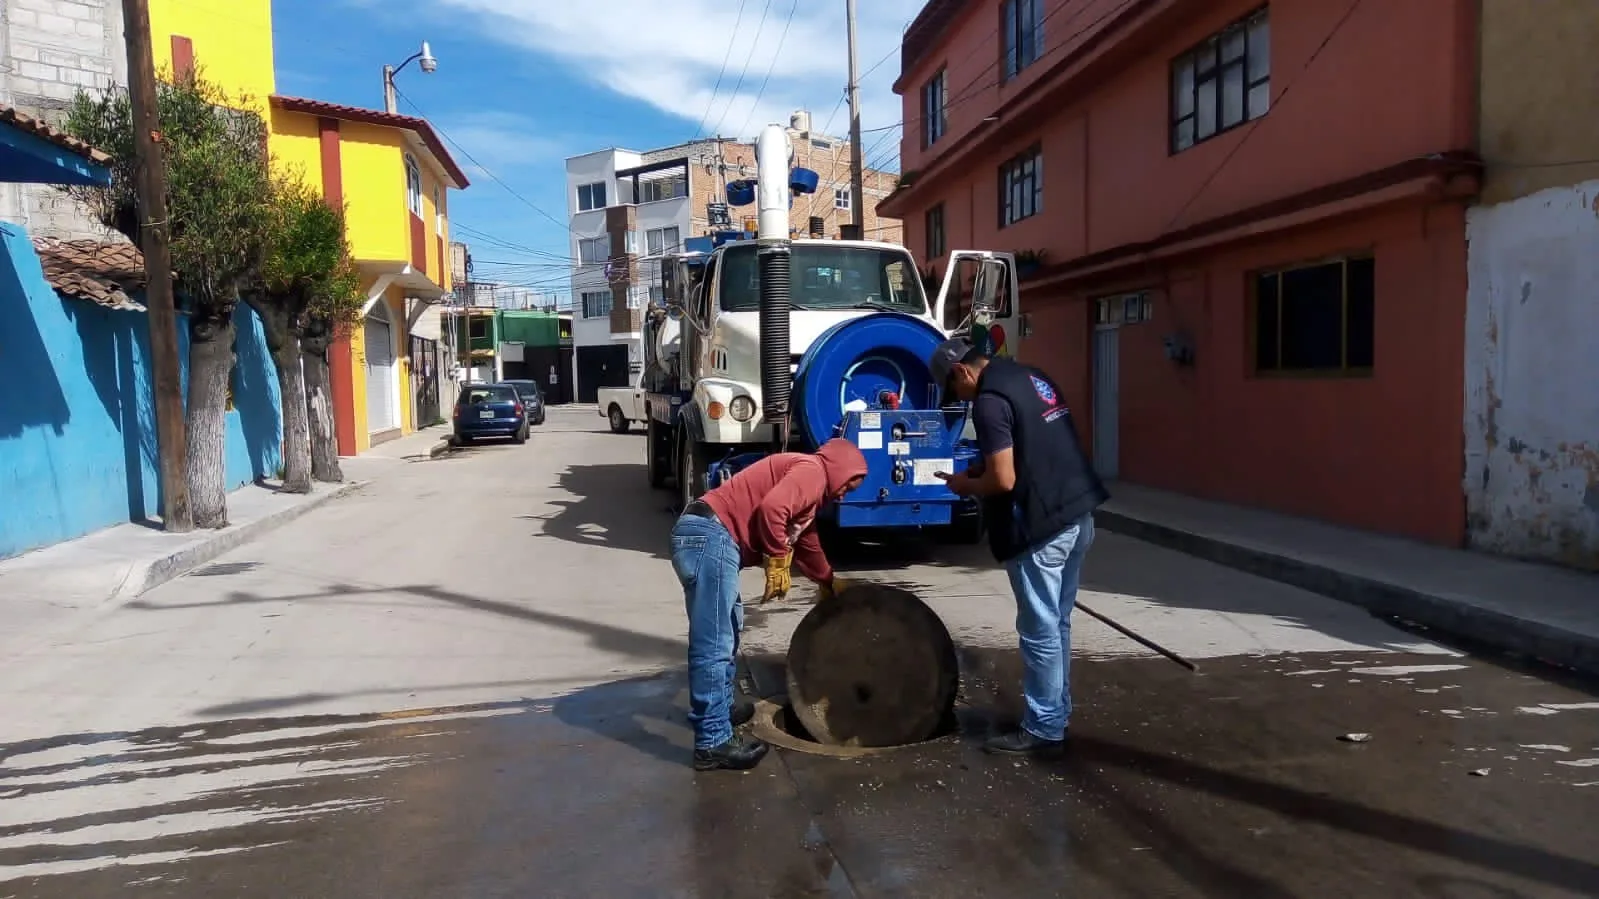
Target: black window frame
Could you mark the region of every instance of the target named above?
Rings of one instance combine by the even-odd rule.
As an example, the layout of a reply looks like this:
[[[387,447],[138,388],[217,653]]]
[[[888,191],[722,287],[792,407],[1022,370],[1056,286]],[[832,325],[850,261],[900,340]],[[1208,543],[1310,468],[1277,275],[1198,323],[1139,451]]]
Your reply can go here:
[[[928,209],[924,215],[924,220],[926,243],[926,255],[928,262],[942,257],[947,253],[947,246],[944,215],[944,203],[939,203]]]
[[[999,166],[997,182],[998,192],[998,226],[1003,229],[1037,215],[1042,211],[1042,159],[1041,144],[1035,144],[1007,160]],[[1026,170],[1031,163],[1031,171]]]
[[[1376,254],[1362,251],[1248,273],[1248,337],[1249,369],[1253,376],[1264,378],[1326,377],[1371,378],[1375,368],[1376,293],[1377,289]],[[1284,356],[1316,354],[1317,350],[1306,352],[1304,347],[1290,349],[1283,336],[1290,329],[1287,310],[1295,304],[1314,303],[1314,287],[1307,286],[1296,296],[1285,295],[1285,278],[1297,277],[1302,281],[1335,268],[1339,271],[1337,322],[1337,363],[1297,364]],[[1302,323],[1315,317],[1313,311],[1300,313]],[[1317,349],[1324,355],[1330,355],[1325,345]]]
[[[922,112],[922,149],[930,148],[947,133],[947,69],[942,67],[923,84],[921,92]]]
[[[1002,51],[1001,62],[1002,82],[1016,78],[1043,55],[1045,0],[1003,0],[1001,7],[1001,19]],[[1024,23],[1022,15],[1030,11],[1032,21]]]
[[[1271,109],[1270,6],[1264,5],[1233,21],[1173,58],[1168,68],[1169,113],[1168,152],[1175,155],[1264,117]],[[1201,98],[1210,99],[1209,117],[1211,129],[1202,135]],[[1227,122],[1228,100],[1235,92],[1239,119]],[[1242,39],[1242,48],[1237,56],[1228,58],[1229,46],[1234,38]],[[1228,76],[1235,71],[1239,75],[1236,85],[1227,84]],[[1179,79],[1187,75],[1186,87]]]

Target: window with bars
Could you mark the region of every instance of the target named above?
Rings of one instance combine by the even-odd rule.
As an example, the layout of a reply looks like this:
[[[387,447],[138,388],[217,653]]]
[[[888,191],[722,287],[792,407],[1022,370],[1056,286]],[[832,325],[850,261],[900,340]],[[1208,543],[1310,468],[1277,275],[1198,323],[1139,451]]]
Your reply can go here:
[[[1042,200],[1041,157],[1041,147],[1035,146],[1001,165],[999,172],[999,224],[1002,228],[1030,217],[1041,211]]]
[[[940,203],[927,211],[925,217],[926,243],[926,256],[929,261],[943,256],[946,251],[946,239],[944,225],[944,205]]]
[[[1262,8],[1218,32],[1174,60],[1171,67],[1171,152],[1176,153],[1266,114],[1270,105],[1270,49],[1268,9]]]
[[[602,291],[585,291],[581,293],[582,318],[604,318],[610,314],[613,304],[612,293],[608,290]]]
[[[946,70],[941,68],[922,88],[922,145],[924,149],[933,145],[944,135],[946,128]]]
[[[1254,274],[1252,280],[1252,338],[1255,372],[1260,375],[1293,374],[1369,375],[1374,366],[1375,266],[1372,256],[1357,256]]]
[[[1004,78],[1009,81],[1040,57],[1043,42],[1044,0],[1004,0],[1002,11],[1002,21]]]

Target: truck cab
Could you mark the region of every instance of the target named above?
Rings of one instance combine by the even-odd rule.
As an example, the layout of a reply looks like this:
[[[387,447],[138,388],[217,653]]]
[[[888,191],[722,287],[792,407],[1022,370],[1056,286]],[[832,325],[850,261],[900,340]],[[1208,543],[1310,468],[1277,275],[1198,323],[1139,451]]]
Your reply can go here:
[[[775,437],[772,424],[762,415],[758,243],[739,234],[702,249],[673,256],[662,267],[663,304],[647,311],[644,329],[644,404],[649,482],[656,488],[675,478],[685,501],[699,494],[705,472],[716,463],[740,453],[771,448]],[[867,316],[906,315],[945,335],[959,334],[996,355],[1014,355],[1023,330],[1013,257],[1005,252],[955,251],[949,254],[944,278],[930,297],[912,254],[902,246],[886,242],[800,239],[790,243],[790,372],[795,372],[813,343],[840,324]],[[845,402],[853,378],[875,385],[916,382],[916,373],[898,371],[905,361],[870,353],[842,375],[838,400]],[[905,397],[911,407],[930,408],[937,397]]]
[[[1009,356],[1020,337],[1020,309],[1015,295],[1014,262],[1009,254],[966,251],[951,253],[949,272],[936,295],[929,298],[912,254],[902,245],[872,241],[794,240],[791,246],[790,370],[818,337],[840,322],[869,315],[897,313],[921,319],[948,334],[963,333],[987,349]],[[663,294],[682,314],[661,322],[653,349],[657,358],[675,357],[676,388],[691,395],[683,413],[696,440],[712,447],[771,443],[773,434],[761,406],[759,284],[756,241],[744,240],[725,243],[710,253],[684,254],[665,267]]]

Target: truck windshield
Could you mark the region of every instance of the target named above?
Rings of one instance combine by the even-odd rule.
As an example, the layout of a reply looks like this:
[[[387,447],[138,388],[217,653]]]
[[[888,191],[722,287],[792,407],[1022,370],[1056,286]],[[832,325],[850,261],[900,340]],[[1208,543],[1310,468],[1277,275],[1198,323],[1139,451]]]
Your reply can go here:
[[[881,309],[923,316],[927,308],[920,278],[908,253],[886,249],[799,243],[792,247],[791,276],[791,307],[804,310]],[[756,311],[759,307],[759,287],[757,248],[754,244],[728,247],[719,266],[720,309],[725,312]]]

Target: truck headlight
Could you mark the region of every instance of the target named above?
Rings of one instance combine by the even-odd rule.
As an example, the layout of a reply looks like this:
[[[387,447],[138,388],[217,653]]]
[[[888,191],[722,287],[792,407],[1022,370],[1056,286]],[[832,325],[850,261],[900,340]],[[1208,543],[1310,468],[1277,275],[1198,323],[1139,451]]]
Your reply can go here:
[[[729,408],[730,412],[735,421],[746,422],[754,417],[756,410],[755,402],[749,396],[737,396],[730,401]]]

